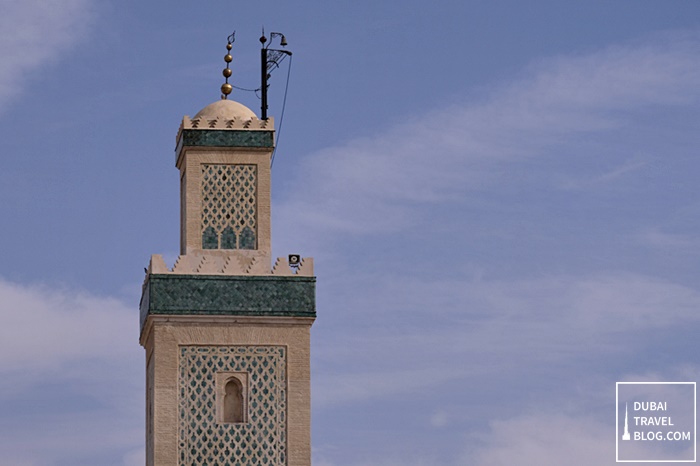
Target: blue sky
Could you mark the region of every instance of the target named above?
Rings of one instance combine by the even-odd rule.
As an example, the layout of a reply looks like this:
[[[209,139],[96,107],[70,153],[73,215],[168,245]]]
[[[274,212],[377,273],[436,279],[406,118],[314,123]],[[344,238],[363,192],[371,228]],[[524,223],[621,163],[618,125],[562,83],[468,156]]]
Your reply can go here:
[[[293,56],[288,99],[273,172],[273,249],[277,256],[295,252],[314,257],[318,279],[318,318],[312,330],[313,465],[318,466],[608,465],[615,459],[615,382],[623,380],[698,380],[700,313],[700,190],[696,175],[700,169],[700,3],[693,1],[409,1],[208,2],[29,0],[3,4],[0,20],[0,112],[4,168],[0,173],[0,316],[0,464],[16,466],[143,465],[144,438],[144,356],[138,341],[138,303],[144,268],[151,254],[161,253],[172,263],[179,249],[178,173],[174,166],[174,140],[181,118],[218,99],[226,37],[236,29],[232,84],[257,88],[260,27],[285,33]],[[285,65],[271,79],[270,113],[279,122],[286,71]],[[256,95],[237,91],[231,96],[258,112]]]

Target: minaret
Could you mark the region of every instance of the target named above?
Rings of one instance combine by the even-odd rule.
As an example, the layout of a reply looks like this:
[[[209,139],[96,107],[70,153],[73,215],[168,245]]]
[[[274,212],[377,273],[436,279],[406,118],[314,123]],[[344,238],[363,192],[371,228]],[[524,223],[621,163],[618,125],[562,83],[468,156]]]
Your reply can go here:
[[[203,108],[192,118],[185,116],[177,134],[175,163],[180,172],[181,254],[171,270],[160,255],[152,255],[145,279],[141,301],[140,343],[146,350],[147,466],[223,465],[310,466],[310,330],[315,318],[315,281],[312,258],[301,259],[299,267],[290,267],[287,258],[278,258],[271,268],[270,223],[270,164],[274,141],[274,120],[259,120],[249,108],[226,98],[232,89],[228,83],[231,43],[229,39],[222,99]]]

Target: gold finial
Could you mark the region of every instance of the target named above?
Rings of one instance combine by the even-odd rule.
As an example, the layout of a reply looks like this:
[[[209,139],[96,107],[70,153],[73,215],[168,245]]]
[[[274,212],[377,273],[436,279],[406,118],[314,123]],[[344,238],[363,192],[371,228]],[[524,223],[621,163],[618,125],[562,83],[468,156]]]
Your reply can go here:
[[[232,48],[232,44],[235,40],[235,30],[228,38],[226,48],[228,52],[223,59],[226,63],[226,67],[223,71],[223,75],[225,78],[225,83],[221,87],[222,99],[227,99],[227,96],[231,93],[233,88],[231,84],[228,83],[228,78],[232,76],[232,72],[229,66],[233,58],[230,52]]]

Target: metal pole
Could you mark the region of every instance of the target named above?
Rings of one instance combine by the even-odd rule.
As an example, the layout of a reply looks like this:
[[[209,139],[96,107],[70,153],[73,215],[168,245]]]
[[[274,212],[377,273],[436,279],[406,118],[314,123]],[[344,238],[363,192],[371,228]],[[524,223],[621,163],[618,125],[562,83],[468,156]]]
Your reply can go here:
[[[264,46],[261,50],[261,120],[267,120],[267,111],[268,107],[267,100],[267,94],[268,86],[267,81],[268,77],[267,68],[267,50]]]

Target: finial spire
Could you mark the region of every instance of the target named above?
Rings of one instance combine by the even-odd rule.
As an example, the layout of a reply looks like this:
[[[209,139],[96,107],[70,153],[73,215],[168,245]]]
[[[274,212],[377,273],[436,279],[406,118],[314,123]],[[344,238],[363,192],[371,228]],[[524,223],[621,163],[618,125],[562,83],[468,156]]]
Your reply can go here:
[[[232,85],[228,83],[228,78],[232,76],[232,72],[229,66],[232,60],[232,56],[230,52],[232,48],[232,43],[235,42],[235,30],[228,38],[226,47],[227,49],[227,53],[224,58],[226,63],[226,67],[223,71],[223,75],[225,78],[225,83],[221,87],[222,99],[227,99],[227,97],[232,91]]]

